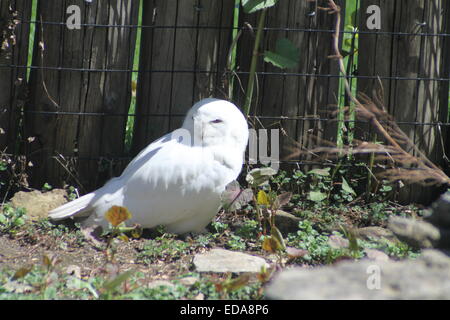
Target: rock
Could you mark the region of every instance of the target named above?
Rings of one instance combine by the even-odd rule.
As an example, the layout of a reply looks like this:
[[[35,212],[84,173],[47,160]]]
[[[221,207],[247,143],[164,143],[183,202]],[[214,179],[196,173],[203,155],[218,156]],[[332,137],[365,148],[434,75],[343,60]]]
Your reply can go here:
[[[44,193],[39,191],[24,192],[22,191],[15,194],[11,200],[12,206],[16,208],[21,207],[26,209],[26,213],[29,218],[33,221],[43,218],[47,217],[50,210],[54,209],[67,202],[67,194],[65,190],[61,189],[55,189]]]
[[[424,219],[436,226],[446,229],[450,229],[450,191],[447,192],[440,196],[440,198],[432,204],[431,208],[428,212],[428,216]]]
[[[196,277],[192,276],[188,276],[180,279],[179,280],[180,283],[186,286],[191,286],[195,284],[195,283],[199,281],[200,280]]]
[[[366,253],[366,258],[373,261],[377,261],[384,262],[389,260],[389,256],[385,253],[379,250],[366,248],[364,250],[365,255]]]
[[[262,258],[251,255],[238,252],[221,249],[213,249],[205,253],[195,255],[193,261],[196,271],[201,272],[216,272],[220,273],[233,272],[237,273],[246,272],[256,273],[260,272],[262,267],[264,266],[268,267],[267,262]]]
[[[429,223],[424,221],[420,221],[412,219],[399,217],[390,217],[388,225],[388,228],[401,240],[416,248],[432,248],[439,242],[440,238],[440,232],[438,228]]]
[[[374,240],[381,240],[385,239],[393,242],[398,241],[398,240],[392,231],[388,229],[376,226],[368,226],[370,227],[366,227],[355,229],[354,231],[356,236],[364,240],[369,240],[367,241]]]
[[[349,246],[349,240],[342,237],[338,235],[330,235],[328,239],[328,243],[332,248],[337,249],[344,248],[348,248]]]
[[[414,247],[425,248],[429,248],[433,247],[448,251],[450,248],[450,191],[448,191],[435,201],[429,209],[425,210],[425,214],[424,221],[396,217],[392,217],[389,222],[389,228],[397,235],[399,239]]]
[[[277,210],[275,214],[275,224],[282,234],[285,235],[289,233],[295,232],[298,230],[298,226],[301,219],[298,217],[282,210]]]
[[[203,293],[200,293],[196,295],[193,299],[194,300],[204,300],[205,297]]]
[[[333,265],[312,269],[296,268],[280,272],[276,275],[266,289],[266,297],[270,299],[388,299],[450,299],[450,258],[437,250],[426,249],[421,256],[414,260],[407,260],[399,262],[391,261],[370,261],[365,259],[358,261],[346,261]]]
[[[174,288],[175,286],[174,284],[169,281],[165,280],[156,280],[149,282],[147,285],[147,287],[151,289],[156,288],[160,288],[158,287],[164,286],[170,288]]]

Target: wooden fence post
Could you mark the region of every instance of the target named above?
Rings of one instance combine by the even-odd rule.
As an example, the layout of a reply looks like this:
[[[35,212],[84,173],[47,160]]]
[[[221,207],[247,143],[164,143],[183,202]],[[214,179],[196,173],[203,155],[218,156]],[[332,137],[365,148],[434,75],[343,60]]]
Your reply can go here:
[[[134,52],[136,29],[123,27],[119,25],[137,25],[138,8],[139,2],[132,0],[104,1],[95,1],[91,3],[81,0],[66,1],[56,0],[39,1],[37,20],[45,23],[37,23],[33,65],[38,66],[31,73],[30,101],[26,108],[26,135],[36,137],[28,151],[34,165],[31,174],[34,186],[39,187],[46,182],[58,187],[66,183],[84,186],[84,191],[88,191],[100,184],[99,177],[100,166],[99,155],[118,156],[123,154],[125,125],[131,96],[131,72],[118,70],[131,70]],[[79,29],[68,29],[66,21],[70,15],[67,11],[68,5],[77,5],[81,10],[81,24],[99,24],[103,26],[83,26]],[[77,113],[94,113],[107,114],[102,116],[81,115]],[[54,116],[53,112],[73,113]],[[116,70],[111,72],[104,72],[105,69]]]
[[[337,103],[336,95],[339,83],[339,79],[335,76],[339,74],[337,63],[327,57],[333,53],[332,48],[332,37],[331,30],[334,30],[334,17],[318,9],[316,2],[300,1],[280,1],[273,7],[268,9],[265,28],[279,28],[282,30],[266,30],[264,34],[263,50],[275,50],[276,41],[281,38],[287,38],[299,48],[300,56],[298,67],[282,70],[260,59],[258,63],[258,70],[267,73],[281,73],[279,74],[258,74],[259,90],[254,89],[255,94],[250,114],[258,116],[274,116],[323,118],[328,116],[328,106]],[[335,127],[332,123],[313,120],[285,120],[277,121],[268,119],[260,122],[265,128],[282,128],[286,134],[280,133],[280,153],[282,160],[292,152],[288,147],[294,147],[293,139],[304,147],[312,147],[309,134],[334,139],[336,135]],[[241,58],[252,54],[253,40],[247,33],[240,42],[240,70],[246,71],[250,68],[247,59]],[[254,21],[255,14],[243,16],[243,21]],[[330,32],[309,32],[308,29],[330,30]],[[283,75],[282,72],[291,73],[298,73],[299,75]],[[294,28],[293,32],[281,29],[286,28]],[[246,84],[247,75],[241,81]]]
[[[180,126],[183,118],[171,116],[175,114],[184,114],[194,103],[202,98],[211,96],[220,97],[220,74],[225,70],[226,58],[229,48],[231,30],[225,28],[231,27],[233,22],[232,17],[234,4],[234,0],[212,1],[185,0],[181,1],[171,0],[144,1],[143,14],[143,26],[141,46],[140,72],[138,82],[136,117],[132,151],[134,155],[152,141],[173,129]]]
[[[0,151],[5,151],[9,153],[16,153],[14,146],[18,135],[18,121],[20,112],[26,97],[26,82],[29,33],[30,24],[21,22],[30,20],[31,8],[31,1],[27,0],[0,0],[0,107]]]
[[[399,122],[424,123],[447,122],[448,102],[438,96],[444,82],[431,80],[448,77],[442,72],[443,60],[442,51],[444,38],[434,35],[445,32],[445,18],[443,14],[445,1],[439,0],[426,1],[422,0],[400,0],[395,2],[384,0],[375,1],[362,0],[361,11],[362,16],[360,30],[367,31],[365,10],[369,4],[378,4],[381,10],[382,25],[380,32],[395,32],[412,33],[412,35],[360,35],[359,66],[359,74],[362,75],[400,78],[392,80],[383,80],[384,94],[386,108],[395,118]],[[432,161],[438,164],[442,164],[443,157],[441,139],[442,133],[437,126],[408,124],[399,125],[410,138],[428,157]],[[404,201],[430,201],[431,188],[422,188],[415,186],[401,189],[400,198]],[[371,94],[376,85],[376,81],[370,80],[358,80],[359,90]],[[429,36],[413,35],[417,33],[427,34],[435,34]]]

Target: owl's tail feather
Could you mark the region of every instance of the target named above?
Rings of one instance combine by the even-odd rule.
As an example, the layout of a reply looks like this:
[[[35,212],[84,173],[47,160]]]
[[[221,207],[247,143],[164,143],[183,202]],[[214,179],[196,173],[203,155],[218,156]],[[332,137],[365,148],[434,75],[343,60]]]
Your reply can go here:
[[[91,205],[90,207],[91,202],[95,196],[94,191],[81,197],[77,199],[67,203],[53,210],[49,211],[49,218],[53,220],[61,220],[72,216],[76,216],[80,217],[89,215],[89,214],[92,209]]]

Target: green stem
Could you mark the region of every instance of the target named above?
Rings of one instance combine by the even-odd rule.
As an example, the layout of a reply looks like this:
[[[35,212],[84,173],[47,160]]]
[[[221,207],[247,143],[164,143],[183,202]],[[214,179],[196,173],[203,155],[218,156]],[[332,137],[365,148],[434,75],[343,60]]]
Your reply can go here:
[[[237,50],[236,45],[239,32],[238,28],[239,26],[240,0],[235,0],[235,4],[233,22],[233,29],[232,34],[233,42],[231,50],[230,64],[229,68],[230,72],[229,85],[228,91],[229,89],[228,97],[232,102],[233,98],[234,86],[235,78],[233,72],[235,71]]]
[[[256,73],[257,62],[259,55],[259,48],[262,36],[262,32],[264,27],[264,23],[267,9],[263,9],[261,13],[259,18],[257,31],[255,40],[250,68],[249,76],[246,94],[244,107],[244,111],[247,116],[249,115],[251,104],[253,93],[254,84]]]

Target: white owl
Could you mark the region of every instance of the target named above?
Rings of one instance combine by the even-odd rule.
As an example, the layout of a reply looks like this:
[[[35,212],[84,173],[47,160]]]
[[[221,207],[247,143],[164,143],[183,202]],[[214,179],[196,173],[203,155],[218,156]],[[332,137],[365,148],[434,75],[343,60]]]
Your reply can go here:
[[[99,225],[106,227],[108,223],[103,216],[113,205],[126,207],[132,214],[129,224],[138,223],[144,228],[151,228],[163,224],[169,232],[181,234],[189,232],[201,232],[217,213],[221,205],[221,195],[228,183],[236,179],[241,171],[249,135],[247,122],[240,110],[233,104],[224,100],[208,98],[197,103],[188,111],[181,128],[174,131],[153,142],[140,152],[129,164],[120,177],[113,178],[101,188],[55,209],[49,212],[49,217],[54,220],[58,220],[70,217],[88,217],[82,224],[87,225]]]

